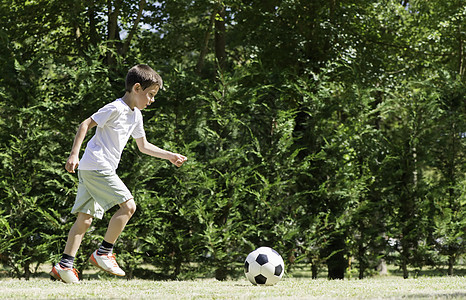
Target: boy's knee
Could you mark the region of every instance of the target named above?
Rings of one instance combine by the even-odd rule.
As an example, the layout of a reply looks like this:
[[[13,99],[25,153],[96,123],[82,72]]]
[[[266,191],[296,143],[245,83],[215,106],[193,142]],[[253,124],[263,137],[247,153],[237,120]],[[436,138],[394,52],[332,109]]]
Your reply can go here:
[[[81,228],[82,228],[86,230],[91,226],[93,219],[94,218],[90,215],[82,213],[78,213],[78,218],[77,216],[76,224]]]
[[[122,207],[126,210],[128,214],[132,216],[135,213],[136,209],[136,205],[134,200],[132,199],[123,204]]]
[[[87,218],[89,219],[85,219],[83,223],[83,224],[86,228],[87,229],[91,226],[93,219],[91,218]]]
[[[130,215],[133,215],[136,211],[136,204],[132,204],[134,205],[130,206],[128,211]]]

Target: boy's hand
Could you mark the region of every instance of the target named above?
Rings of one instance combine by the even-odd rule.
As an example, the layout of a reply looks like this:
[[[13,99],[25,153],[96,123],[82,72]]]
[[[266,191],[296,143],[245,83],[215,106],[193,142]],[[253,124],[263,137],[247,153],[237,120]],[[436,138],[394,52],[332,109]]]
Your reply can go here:
[[[178,167],[180,167],[187,159],[188,158],[182,155],[176,153],[169,159],[171,163],[172,163]]]
[[[78,156],[74,155],[70,155],[66,163],[65,168],[68,172],[73,173],[75,173],[75,169],[77,168],[79,164],[79,160]]]

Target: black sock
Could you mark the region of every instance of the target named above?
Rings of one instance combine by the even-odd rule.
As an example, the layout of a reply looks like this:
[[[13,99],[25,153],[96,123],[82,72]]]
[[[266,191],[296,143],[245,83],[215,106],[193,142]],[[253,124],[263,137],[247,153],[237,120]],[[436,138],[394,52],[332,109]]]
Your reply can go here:
[[[111,253],[114,245],[103,240],[103,241],[100,247],[97,251],[97,255],[107,255]]]
[[[63,268],[73,268],[74,261],[75,257],[68,255],[64,253],[62,255],[61,261],[60,259],[59,265]]]

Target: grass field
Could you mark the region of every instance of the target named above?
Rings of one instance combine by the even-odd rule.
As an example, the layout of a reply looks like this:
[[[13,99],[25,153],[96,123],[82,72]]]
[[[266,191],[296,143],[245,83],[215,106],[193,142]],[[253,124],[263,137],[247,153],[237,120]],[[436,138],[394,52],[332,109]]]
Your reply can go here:
[[[421,277],[414,279],[405,279],[395,276],[388,276],[359,280],[337,280],[331,281],[324,279],[313,280],[306,278],[285,278],[276,285],[268,287],[262,286],[254,286],[245,280],[217,281],[213,279],[203,279],[188,281],[169,281],[129,280],[113,278],[96,280],[84,280],[79,284],[69,285],[43,278],[27,280],[0,279],[0,299],[101,299],[105,298],[122,299],[281,299],[398,299],[402,298],[419,299],[466,299],[466,277]]]

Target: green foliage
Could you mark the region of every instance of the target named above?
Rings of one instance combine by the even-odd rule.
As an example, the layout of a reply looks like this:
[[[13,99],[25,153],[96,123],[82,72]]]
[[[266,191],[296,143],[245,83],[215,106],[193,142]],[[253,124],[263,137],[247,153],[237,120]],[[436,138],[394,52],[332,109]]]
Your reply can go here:
[[[59,259],[66,235],[75,218],[69,214],[74,198],[77,178],[63,169],[78,124],[106,103],[123,95],[126,70],[137,62],[148,63],[161,72],[166,88],[157,95],[157,102],[143,112],[147,139],[160,147],[187,155],[189,161],[181,168],[140,154],[133,141],[126,146],[118,172],[134,195],[138,209],[115,246],[128,278],[190,278],[201,275],[222,280],[240,275],[245,256],[257,246],[270,246],[281,252],[290,271],[297,262],[311,264],[314,278],[326,263],[330,278],[341,278],[350,263],[358,269],[360,278],[371,274],[382,258],[399,265],[407,278],[409,267],[448,264],[450,275],[465,251],[465,102],[464,9],[460,1],[386,1],[245,1],[96,1],[88,2],[39,0],[1,2],[0,12],[0,257],[12,276],[30,278],[41,264]],[[96,220],[83,241],[76,263],[79,270],[87,268],[87,257],[102,239],[112,211],[101,221]],[[223,50],[228,58],[224,65],[218,59]],[[136,267],[150,264],[150,270]],[[215,25],[224,21],[225,29]]]

